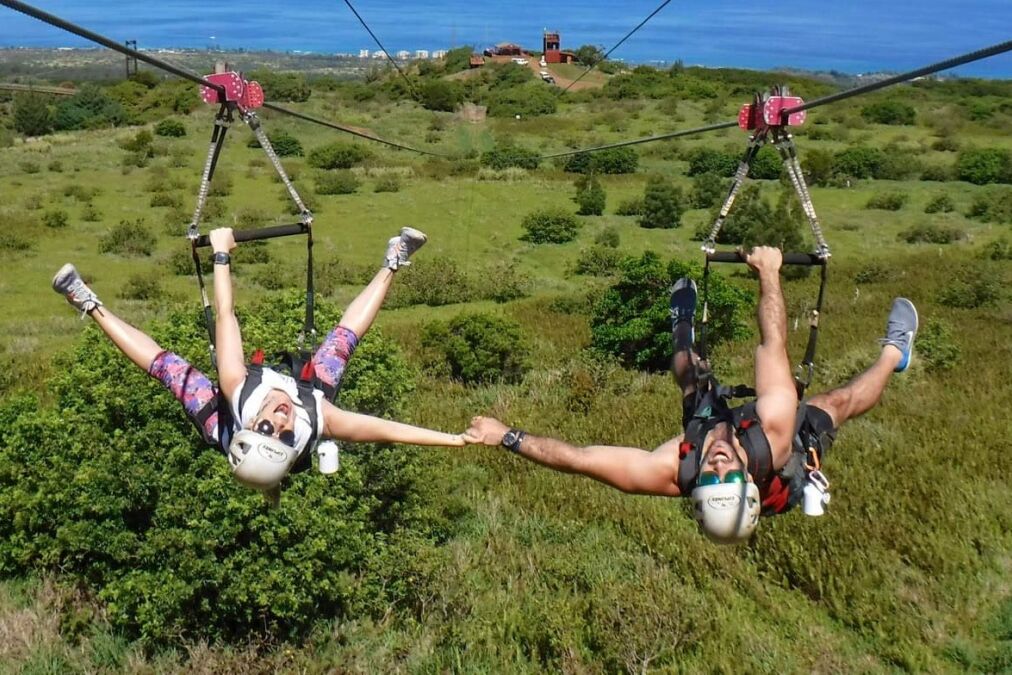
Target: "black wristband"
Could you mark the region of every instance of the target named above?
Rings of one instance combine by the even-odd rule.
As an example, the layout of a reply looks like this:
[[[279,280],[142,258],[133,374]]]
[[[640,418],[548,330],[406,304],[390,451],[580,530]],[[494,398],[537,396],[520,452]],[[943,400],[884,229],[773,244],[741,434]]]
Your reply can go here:
[[[216,252],[213,256],[213,263],[216,265],[230,265],[230,254],[226,252]]]
[[[516,453],[520,453],[520,446],[527,433],[519,429],[511,428],[504,435],[501,441],[501,445],[512,452]]]

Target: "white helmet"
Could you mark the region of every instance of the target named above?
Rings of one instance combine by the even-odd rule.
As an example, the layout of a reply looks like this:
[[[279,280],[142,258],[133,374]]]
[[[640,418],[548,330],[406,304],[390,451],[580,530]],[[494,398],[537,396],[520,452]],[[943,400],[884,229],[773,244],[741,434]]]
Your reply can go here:
[[[275,438],[249,430],[239,430],[230,441],[228,456],[236,480],[251,488],[263,491],[269,490],[279,485],[282,479],[286,476],[300,454],[298,449],[288,445]]]
[[[722,483],[698,486],[691,491],[691,498],[693,503],[694,517],[705,534],[713,541],[720,544],[731,544],[744,542],[752,535],[758,522],[761,507],[760,492],[755,483],[751,482],[741,483]]]

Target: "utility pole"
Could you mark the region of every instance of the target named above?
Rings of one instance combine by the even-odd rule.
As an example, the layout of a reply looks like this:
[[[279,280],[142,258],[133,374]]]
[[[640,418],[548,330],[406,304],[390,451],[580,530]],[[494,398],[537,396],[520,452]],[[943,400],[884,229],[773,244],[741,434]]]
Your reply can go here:
[[[127,79],[137,74],[138,70],[138,62],[136,58],[132,56],[126,56],[126,75]],[[137,44],[136,40],[129,40],[125,41],[125,47],[137,50]]]

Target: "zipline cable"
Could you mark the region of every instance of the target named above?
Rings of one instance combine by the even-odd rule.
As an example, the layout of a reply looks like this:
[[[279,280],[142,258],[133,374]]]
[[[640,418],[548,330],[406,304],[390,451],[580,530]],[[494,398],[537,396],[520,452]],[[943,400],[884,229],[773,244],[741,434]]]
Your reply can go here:
[[[664,140],[730,128],[738,126],[738,121],[724,122],[697,128],[676,131],[658,135],[591,147],[575,150],[544,155],[537,159],[541,160],[554,159],[583,153],[628,146]]]
[[[60,29],[77,35],[85,39],[141,61],[181,78],[212,89],[224,96],[225,90],[223,86],[212,82],[185,69],[158,58],[120,44],[111,39],[18,0],[0,0],[0,4]],[[275,104],[265,102],[263,107],[319,125],[381,144],[419,154],[447,158],[447,155],[419,149],[353,130],[347,127],[297,112]]]
[[[878,90],[896,84],[904,82],[993,56],[1012,51],[1012,40],[945,60],[940,62],[882,80],[811,100],[804,104],[783,110],[781,114],[786,117],[792,114]]]
[[[665,0],[655,10],[630,31],[605,53],[601,58],[591,65],[575,80],[560,92],[560,95],[566,93],[574,85],[581,80],[599,64],[607,60],[608,56],[613,52],[669,4],[672,0]]]
[[[18,0],[0,0],[0,4],[60,29],[69,32],[123,54],[137,59],[182,78],[210,88],[216,91],[222,96],[225,92],[224,87],[210,82],[203,78],[155,57],[143,53],[135,49],[131,49],[112,40]]]
[[[382,51],[383,53],[404,80],[408,86],[416,100],[420,101],[420,94],[406,74],[382,43],[353,5],[350,0],[344,0],[345,3]]]

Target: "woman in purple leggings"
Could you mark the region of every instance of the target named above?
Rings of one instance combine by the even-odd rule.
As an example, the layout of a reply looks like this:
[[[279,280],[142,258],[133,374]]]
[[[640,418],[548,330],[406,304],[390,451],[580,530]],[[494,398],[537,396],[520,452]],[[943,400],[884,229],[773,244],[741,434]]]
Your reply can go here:
[[[209,234],[214,253],[215,332],[221,402],[217,385],[181,357],[162,348],[147,335],[110,312],[86,284],[72,264],[64,265],[54,277],[53,286],[75,308],[89,315],[126,356],[171,391],[207,441],[225,451],[236,479],[260,491],[273,492],[295,465],[306,466],[310,449],[325,438],[357,442],[391,442],[421,445],[464,446],[462,435],[444,433],[343,410],[335,406],[324,392],[335,394],[348,362],[359,341],[373,323],[397,271],[426,240],[424,233],[407,227],[389,241],[383,266],[362,293],[348,306],[339,324],[331,331],[303,373],[286,374],[267,367],[246,364],[239,325],[234,312],[229,255],[236,245],[231,228],[219,228]]]

